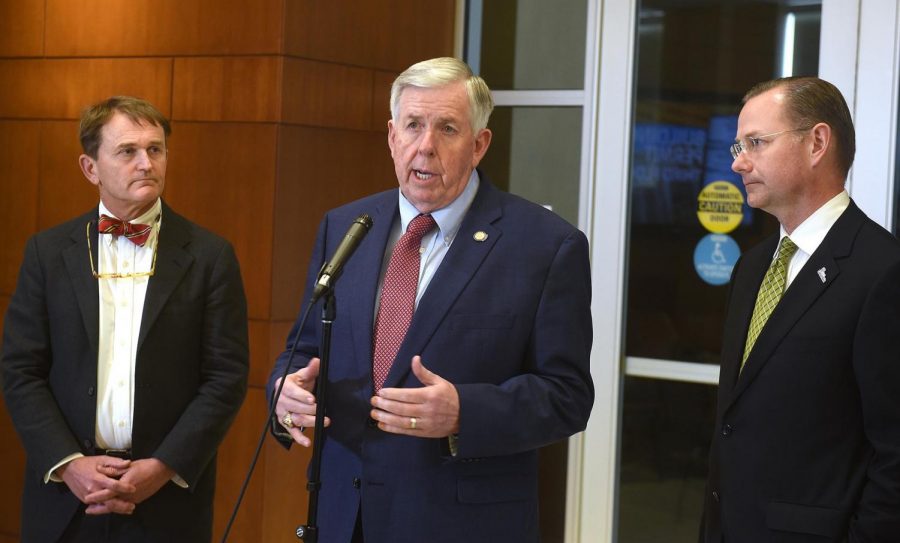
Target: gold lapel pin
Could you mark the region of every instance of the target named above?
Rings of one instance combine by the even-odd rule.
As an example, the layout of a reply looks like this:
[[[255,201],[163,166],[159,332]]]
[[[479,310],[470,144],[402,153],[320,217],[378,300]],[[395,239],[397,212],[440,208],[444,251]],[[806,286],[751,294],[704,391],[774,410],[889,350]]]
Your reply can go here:
[[[477,231],[477,232],[473,234],[473,238],[475,241],[482,242],[488,239],[488,235],[486,232],[482,231]]]

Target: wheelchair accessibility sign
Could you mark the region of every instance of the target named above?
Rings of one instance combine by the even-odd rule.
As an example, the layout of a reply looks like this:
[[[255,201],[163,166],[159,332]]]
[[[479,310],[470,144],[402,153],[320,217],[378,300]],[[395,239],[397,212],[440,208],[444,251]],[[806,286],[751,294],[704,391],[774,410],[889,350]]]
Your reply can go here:
[[[697,244],[694,251],[694,261],[695,269],[700,278],[708,284],[718,286],[729,282],[732,270],[741,253],[738,245],[730,236],[716,233],[705,235]]]

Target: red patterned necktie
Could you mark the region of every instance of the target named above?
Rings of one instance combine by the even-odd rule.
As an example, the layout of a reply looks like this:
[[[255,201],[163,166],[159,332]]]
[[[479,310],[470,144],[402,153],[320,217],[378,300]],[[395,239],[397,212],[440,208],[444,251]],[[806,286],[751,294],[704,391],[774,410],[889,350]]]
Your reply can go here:
[[[395,246],[389,262],[382,288],[379,308],[375,324],[373,373],[374,391],[381,389],[407,331],[414,312],[420,266],[421,253],[420,249],[422,237],[437,225],[431,215],[419,215],[413,219]]]
[[[152,225],[129,223],[107,215],[101,214],[98,224],[98,232],[102,234],[111,234],[115,236],[123,235],[137,246],[144,246],[152,230]]]

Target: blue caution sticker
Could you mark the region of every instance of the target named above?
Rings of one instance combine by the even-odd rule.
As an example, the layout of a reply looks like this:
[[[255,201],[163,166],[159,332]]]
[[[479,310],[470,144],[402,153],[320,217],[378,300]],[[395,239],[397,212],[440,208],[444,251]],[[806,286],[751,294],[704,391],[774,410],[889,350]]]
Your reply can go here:
[[[730,236],[723,234],[713,234],[705,235],[697,244],[694,253],[694,263],[696,271],[700,278],[707,283],[715,286],[727,284],[730,279],[732,270],[741,253],[738,245]]]

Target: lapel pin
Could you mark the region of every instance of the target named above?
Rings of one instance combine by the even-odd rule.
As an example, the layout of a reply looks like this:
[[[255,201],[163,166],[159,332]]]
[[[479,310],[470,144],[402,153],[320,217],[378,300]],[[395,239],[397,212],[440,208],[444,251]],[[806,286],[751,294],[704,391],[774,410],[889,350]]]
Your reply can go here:
[[[473,240],[480,242],[487,240],[488,236],[487,232],[481,231],[477,231],[473,236]]]
[[[826,283],[826,269],[827,268],[823,267],[816,271],[822,283]]]

